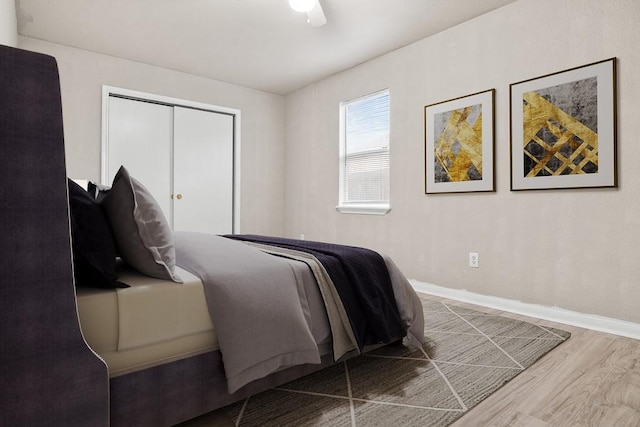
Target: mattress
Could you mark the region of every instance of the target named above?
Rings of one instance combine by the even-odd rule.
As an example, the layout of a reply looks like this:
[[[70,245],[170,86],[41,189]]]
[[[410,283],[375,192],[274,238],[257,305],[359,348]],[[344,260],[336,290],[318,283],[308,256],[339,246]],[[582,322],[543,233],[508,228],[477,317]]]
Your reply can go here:
[[[175,271],[183,280],[182,284],[171,281],[152,278],[138,272],[122,262],[118,262],[116,272],[120,281],[129,284],[130,288],[109,289],[77,288],[77,302],[81,328],[86,341],[94,351],[104,359],[108,367],[110,378],[219,349],[214,326],[211,321],[206,302],[203,285],[198,277],[178,266]],[[331,352],[331,333],[322,297],[311,271],[303,263],[306,272],[302,279],[308,302],[304,310],[310,322],[311,331],[322,355]],[[287,262],[300,265],[299,261],[287,260]]]
[[[204,296],[203,286],[199,278],[177,266],[176,271],[185,282],[181,284],[170,281],[152,278],[141,274],[123,263],[117,263],[117,274],[120,281],[129,284],[129,288],[109,289],[77,288],[78,311],[82,331],[87,344],[107,362],[110,377],[113,377],[217,349],[217,341]]]

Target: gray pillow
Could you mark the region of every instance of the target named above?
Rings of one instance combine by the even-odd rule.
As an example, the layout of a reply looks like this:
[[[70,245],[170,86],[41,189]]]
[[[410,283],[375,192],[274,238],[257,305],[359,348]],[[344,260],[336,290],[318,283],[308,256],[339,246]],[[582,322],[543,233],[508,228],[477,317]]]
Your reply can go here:
[[[159,205],[147,189],[138,181],[129,175],[128,171],[122,165],[114,178],[111,189],[100,202],[110,223],[116,243],[118,252],[122,259],[134,268],[142,273],[156,278],[172,280],[182,284],[182,280],[175,272],[175,253],[173,233]]]

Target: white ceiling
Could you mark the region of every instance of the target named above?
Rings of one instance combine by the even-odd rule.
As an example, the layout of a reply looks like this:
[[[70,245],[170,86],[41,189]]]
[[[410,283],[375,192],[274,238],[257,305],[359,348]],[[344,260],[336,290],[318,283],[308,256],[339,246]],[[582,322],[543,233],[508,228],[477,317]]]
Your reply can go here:
[[[514,1],[510,0],[320,0],[328,22],[323,27],[312,27],[306,23],[306,15],[291,10],[285,0],[16,0],[19,34],[26,36],[193,74],[278,94],[284,94],[473,18]]]

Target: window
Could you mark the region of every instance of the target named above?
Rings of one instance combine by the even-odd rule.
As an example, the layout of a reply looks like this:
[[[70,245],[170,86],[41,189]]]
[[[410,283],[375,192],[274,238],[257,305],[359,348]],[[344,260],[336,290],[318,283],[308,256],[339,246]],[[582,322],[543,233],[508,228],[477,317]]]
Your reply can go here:
[[[390,210],[389,199],[389,130],[390,126],[389,91],[385,90],[354,100],[340,103],[340,197],[338,210],[345,213],[384,214]]]

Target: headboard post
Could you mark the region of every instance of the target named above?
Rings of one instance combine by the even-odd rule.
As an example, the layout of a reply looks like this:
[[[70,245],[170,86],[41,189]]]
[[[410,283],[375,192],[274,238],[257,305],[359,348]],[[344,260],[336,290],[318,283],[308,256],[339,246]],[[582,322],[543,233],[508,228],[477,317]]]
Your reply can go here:
[[[61,103],[58,71],[55,59],[49,56],[0,45],[0,413],[2,425],[100,426],[109,424],[108,375],[106,364],[85,344],[79,325],[73,280]]]

